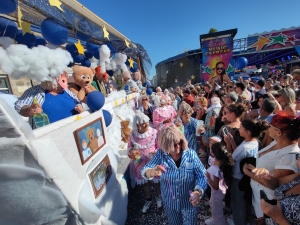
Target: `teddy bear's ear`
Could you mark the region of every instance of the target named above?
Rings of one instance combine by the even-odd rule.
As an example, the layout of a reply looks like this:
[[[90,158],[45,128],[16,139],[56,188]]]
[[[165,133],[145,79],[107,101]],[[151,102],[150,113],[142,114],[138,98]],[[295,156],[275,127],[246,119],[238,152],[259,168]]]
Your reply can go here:
[[[75,72],[79,70],[80,68],[80,66],[76,65],[74,66],[73,66],[72,70],[73,68],[73,72]]]
[[[96,72],[94,68],[90,68],[94,75]]]

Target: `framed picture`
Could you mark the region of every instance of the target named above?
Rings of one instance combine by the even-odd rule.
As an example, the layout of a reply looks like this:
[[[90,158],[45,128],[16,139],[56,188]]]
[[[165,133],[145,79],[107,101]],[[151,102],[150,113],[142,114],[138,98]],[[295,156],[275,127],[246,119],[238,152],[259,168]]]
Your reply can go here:
[[[82,164],[83,165],[97,152],[106,144],[106,139],[104,133],[102,119],[101,117],[97,119],[76,130],[75,131],[75,137],[78,149]]]
[[[112,169],[108,155],[106,155],[97,165],[97,166],[92,169],[93,170],[89,172],[88,175],[90,182],[94,195],[95,199],[96,198],[99,196],[103,189],[106,185],[110,178],[112,174]]]

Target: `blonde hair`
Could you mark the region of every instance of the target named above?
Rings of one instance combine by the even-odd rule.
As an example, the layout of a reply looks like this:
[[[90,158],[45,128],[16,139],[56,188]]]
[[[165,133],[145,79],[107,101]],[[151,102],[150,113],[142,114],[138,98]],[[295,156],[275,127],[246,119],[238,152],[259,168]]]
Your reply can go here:
[[[165,128],[161,131],[158,139],[158,143],[163,152],[167,153],[174,152],[174,144],[181,142],[181,148],[184,150],[188,149],[188,143],[183,133],[173,124],[170,126]]]
[[[289,87],[281,89],[278,92],[284,99],[287,105],[295,104],[296,98],[295,93],[293,89]]]
[[[192,114],[193,112],[193,110],[190,105],[183,101],[180,105],[178,112],[178,116],[181,117],[183,117],[181,116],[188,113]]]
[[[202,107],[207,107],[208,106],[208,102],[206,98],[204,97],[199,97],[198,100],[198,104]]]

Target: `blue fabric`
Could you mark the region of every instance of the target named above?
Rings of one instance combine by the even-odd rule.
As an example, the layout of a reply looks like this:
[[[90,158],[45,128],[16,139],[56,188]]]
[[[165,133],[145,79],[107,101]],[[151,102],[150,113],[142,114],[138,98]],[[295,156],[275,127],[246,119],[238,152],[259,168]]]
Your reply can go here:
[[[14,108],[15,102],[18,101],[18,98],[15,96],[11,94],[5,93],[1,91],[0,92],[0,98],[4,99],[8,104],[10,106],[13,108]]]
[[[55,96],[49,93],[49,92],[45,93],[45,100],[42,106],[43,111],[47,114],[49,119],[50,123],[56,122],[57,121],[71,116],[76,114],[77,113],[75,109],[74,108],[76,107],[76,103],[74,99],[65,91],[62,91],[64,92],[58,94]]]
[[[176,98],[177,102],[177,109],[179,109],[181,103],[181,99],[178,95]]]
[[[197,155],[194,150],[190,149],[184,150],[182,154],[181,163],[178,169],[172,157],[168,154],[159,149],[155,154],[151,160],[142,168],[141,174],[145,180],[146,179],[145,174],[148,169],[153,169],[157,165],[164,165],[166,169],[166,173],[163,173],[160,179],[161,189],[162,198],[164,206],[166,206],[170,209],[180,211],[183,209],[192,209],[193,207],[189,200],[190,196],[189,194],[189,190],[194,191],[192,190],[199,189],[203,194],[207,186],[206,171],[203,165],[200,161]],[[175,199],[172,198],[174,195]],[[172,215],[167,215],[168,217]]]
[[[197,151],[199,150],[198,137],[197,139],[196,133],[197,121],[196,119],[191,117],[189,122],[188,122],[184,128],[184,134],[188,142],[188,146],[189,148],[194,150]]]

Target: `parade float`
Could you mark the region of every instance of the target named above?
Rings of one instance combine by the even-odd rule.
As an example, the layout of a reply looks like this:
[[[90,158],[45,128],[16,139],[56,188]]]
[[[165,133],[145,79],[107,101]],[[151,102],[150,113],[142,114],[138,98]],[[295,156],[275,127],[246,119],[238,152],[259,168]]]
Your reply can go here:
[[[113,91],[106,98],[98,91],[91,92],[84,100],[84,112],[38,128],[33,130],[27,122],[0,97],[0,187],[1,191],[0,224],[87,224],[120,225],[125,224],[127,214],[128,188],[124,175],[129,163],[127,152],[126,135],[130,129],[132,119],[138,106],[139,94],[128,91]],[[140,71],[141,79],[144,83],[152,63],[145,50],[140,44],[134,43],[76,1],[70,0],[0,0],[0,68],[15,80],[26,77],[36,83],[54,79],[69,67],[76,71],[78,65],[98,69],[114,78],[120,86],[120,74],[127,70],[133,73]],[[151,93],[149,86],[145,93]]]

